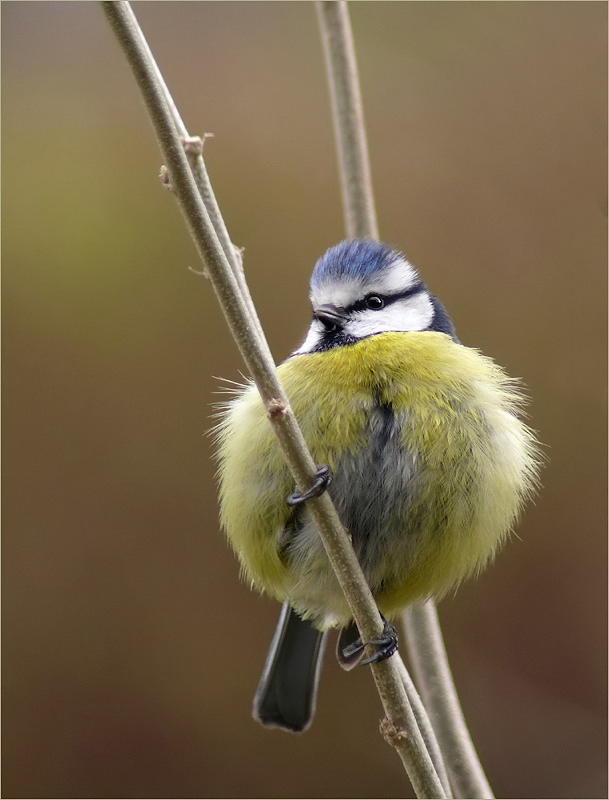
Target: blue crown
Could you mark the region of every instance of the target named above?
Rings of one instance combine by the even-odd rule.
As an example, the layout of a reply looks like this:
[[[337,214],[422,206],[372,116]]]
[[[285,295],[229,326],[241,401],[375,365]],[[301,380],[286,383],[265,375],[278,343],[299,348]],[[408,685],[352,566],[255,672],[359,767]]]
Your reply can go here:
[[[343,278],[350,279],[366,279],[372,274],[383,270],[395,261],[401,254],[386,244],[366,239],[357,239],[343,241],[331,248],[317,261],[311,277],[311,287],[314,288],[329,279]]]

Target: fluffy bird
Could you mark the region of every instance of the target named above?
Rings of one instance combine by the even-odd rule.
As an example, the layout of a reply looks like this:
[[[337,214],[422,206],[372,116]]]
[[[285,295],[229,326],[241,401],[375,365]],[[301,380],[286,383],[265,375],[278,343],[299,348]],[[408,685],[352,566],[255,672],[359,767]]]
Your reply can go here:
[[[534,433],[518,417],[523,400],[518,384],[487,356],[460,343],[448,314],[401,252],[388,245],[368,240],[349,240],[332,247],[316,263],[311,280],[312,322],[304,341],[277,370],[314,459],[321,466],[318,487],[329,491],[383,617],[393,619],[412,602],[441,597],[487,565],[507,536],[537,482],[539,453]],[[218,429],[220,520],[249,583],[284,604],[254,702],[254,715],[261,723],[293,731],[305,731],[312,719],[326,632],[333,627],[342,629],[336,653],[345,669],[357,663],[364,647],[304,500],[295,488],[255,386],[248,384],[224,409]],[[395,631],[389,623],[373,661],[390,656],[397,646]]]

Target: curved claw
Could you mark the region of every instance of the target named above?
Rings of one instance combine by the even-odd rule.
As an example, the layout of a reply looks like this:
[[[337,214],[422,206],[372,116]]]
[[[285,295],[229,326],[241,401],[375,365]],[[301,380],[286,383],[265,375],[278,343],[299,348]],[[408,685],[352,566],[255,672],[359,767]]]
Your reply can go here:
[[[398,649],[398,637],[396,628],[390,623],[385,620],[384,623],[383,634],[379,637],[370,641],[369,644],[375,645],[378,648],[372,656],[362,661],[361,665],[376,663],[387,659],[393,655]]]
[[[368,644],[374,645],[377,648],[374,654],[370,657],[361,661],[360,664],[365,665],[382,661],[387,659],[393,655],[398,649],[398,638],[396,628],[390,623],[384,620],[384,624],[383,633],[377,638],[371,640]],[[342,659],[347,663],[353,660],[354,657],[363,650],[365,646],[360,636],[357,639],[342,649]]]
[[[286,502],[288,506],[293,507],[301,504],[308,500],[321,495],[328,487],[332,480],[332,476],[329,467],[325,465],[317,468],[316,477],[310,489],[302,493],[296,491],[287,497]]]

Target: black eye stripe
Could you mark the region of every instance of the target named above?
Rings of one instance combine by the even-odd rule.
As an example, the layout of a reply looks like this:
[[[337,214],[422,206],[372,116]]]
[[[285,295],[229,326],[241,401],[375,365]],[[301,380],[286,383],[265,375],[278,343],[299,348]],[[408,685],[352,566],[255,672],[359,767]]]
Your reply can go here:
[[[425,290],[423,282],[418,282],[405,291],[388,295],[384,295],[376,292],[372,292],[366,296],[375,295],[381,298],[384,302],[384,308],[395,302],[413,296]],[[365,310],[370,310],[367,304],[367,297],[352,304],[346,308],[346,312],[355,312]]]

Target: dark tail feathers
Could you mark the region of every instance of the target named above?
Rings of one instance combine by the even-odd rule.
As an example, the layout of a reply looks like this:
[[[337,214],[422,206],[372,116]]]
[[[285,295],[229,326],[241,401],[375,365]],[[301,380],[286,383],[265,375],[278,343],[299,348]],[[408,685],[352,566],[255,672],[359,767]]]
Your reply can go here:
[[[259,685],[254,698],[253,717],[263,724],[295,732],[301,732],[307,729],[313,717],[322,658],[327,634],[318,631],[308,620],[304,620],[294,612],[287,601],[283,604],[278,624],[270,648]]]

